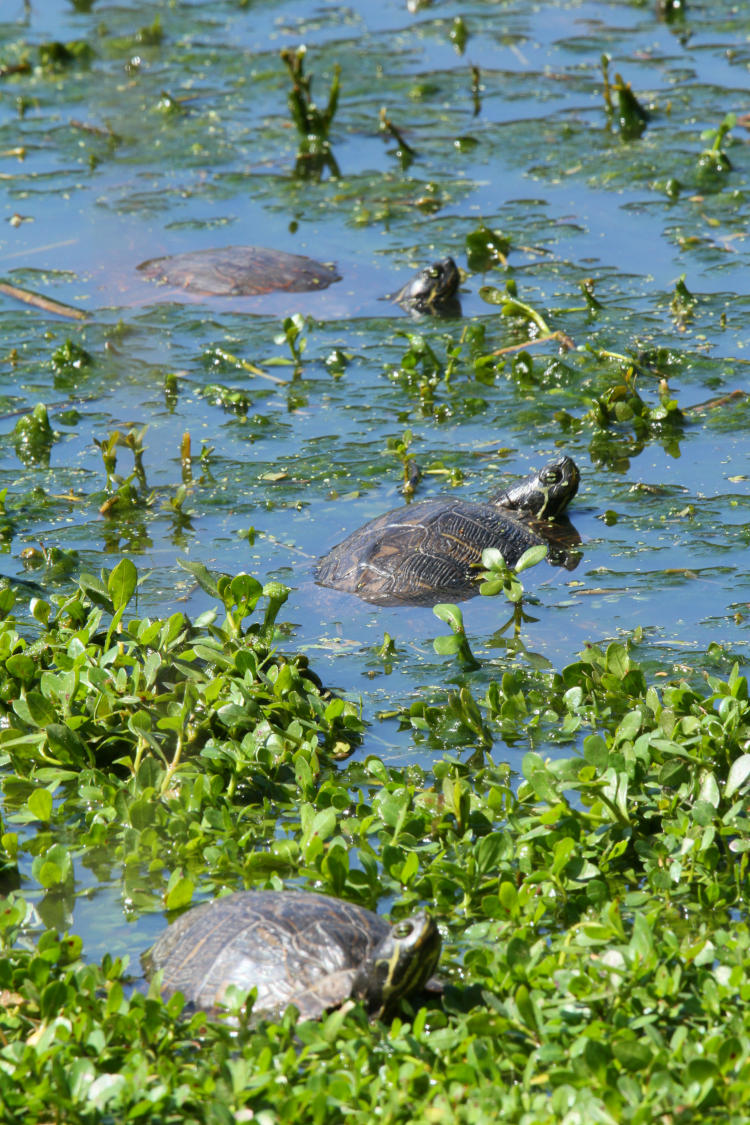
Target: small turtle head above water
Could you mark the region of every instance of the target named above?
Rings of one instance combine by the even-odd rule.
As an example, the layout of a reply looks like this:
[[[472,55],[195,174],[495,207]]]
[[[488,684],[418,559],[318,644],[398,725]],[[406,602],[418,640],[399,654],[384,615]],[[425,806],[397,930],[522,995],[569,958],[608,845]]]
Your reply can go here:
[[[394,297],[395,302],[417,315],[426,314],[449,316],[459,316],[461,311],[456,294],[460,281],[460,273],[453,259],[447,258],[421,269]]]
[[[527,516],[538,519],[551,518],[560,514],[577,493],[580,477],[578,467],[569,456],[562,456],[547,463],[538,471],[530,474],[514,484],[491,497],[490,502],[496,506],[520,512]]]
[[[436,922],[423,911],[392,925],[389,931],[359,968],[352,986],[352,995],[362,1000],[370,1013],[377,1017],[389,1014],[400,999],[423,988],[435,969],[439,958],[441,941]]]

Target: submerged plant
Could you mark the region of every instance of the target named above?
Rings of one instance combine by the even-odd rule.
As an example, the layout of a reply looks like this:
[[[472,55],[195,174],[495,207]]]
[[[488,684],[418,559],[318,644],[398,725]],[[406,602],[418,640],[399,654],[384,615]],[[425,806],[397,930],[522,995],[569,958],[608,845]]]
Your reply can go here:
[[[393,139],[397,145],[395,153],[399,160],[402,171],[407,171],[417,154],[415,149],[406,141],[401,130],[397,127],[387,115],[385,107],[382,107],[379,114],[379,131],[384,136]]]

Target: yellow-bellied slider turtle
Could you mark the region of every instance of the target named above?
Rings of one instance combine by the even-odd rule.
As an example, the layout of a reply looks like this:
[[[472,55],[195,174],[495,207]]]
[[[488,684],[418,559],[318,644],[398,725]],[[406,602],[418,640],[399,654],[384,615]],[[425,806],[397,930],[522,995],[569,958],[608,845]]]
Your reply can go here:
[[[296,1005],[303,1019],[318,1018],[324,1011],[341,1005],[349,998],[360,999],[373,1017],[390,1016],[400,998],[423,988],[438,962],[441,938],[434,920],[423,911],[392,925],[376,913],[345,901],[313,893],[289,891],[248,891],[231,894],[189,910],[167,928],[146,956],[149,972],[162,971],[162,992],[168,996],[180,990],[190,1005],[217,1015],[228,985],[244,990],[258,989],[253,1014],[278,1015],[290,1004]]]
[[[305,256],[254,246],[235,246],[218,249],[209,249],[150,259],[137,267],[148,279],[200,295],[224,297],[257,296],[277,291],[306,292],[324,289],[341,279],[335,268]],[[395,295],[394,300],[403,307],[416,313],[429,313],[437,315],[460,315],[460,307],[455,296],[460,280],[459,271],[452,259],[448,258],[423,269]]]
[[[462,599],[476,592],[476,578],[484,548],[498,548],[508,566],[513,567],[528,548],[546,542],[552,560],[566,562],[552,547],[554,525],[544,522],[561,513],[578,490],[579,470],[571,458],[563,456],[546,464],[538,473],[533,473],[498,494],[487,503],[474,503],[457,498],[441,497],[413,503],[381,515],[352,533],[319,562],[315,572],[317,583],[355,594],[366,601],[383,605],[410,604],[433,604],[446,598]]]

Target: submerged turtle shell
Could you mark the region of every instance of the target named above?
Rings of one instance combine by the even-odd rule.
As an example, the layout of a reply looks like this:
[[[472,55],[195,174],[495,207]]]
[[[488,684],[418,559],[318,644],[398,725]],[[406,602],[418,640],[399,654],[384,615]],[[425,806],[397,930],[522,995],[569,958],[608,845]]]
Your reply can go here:
[[[499,494],[494,503],[478,503],[442,497],[417,502],[385,513],[361,527],[332,549],[319,563],[315,571],[318,584],[355,594],[366,601],[383,605],[412,604],[430,605],[447,598],[455,600],[468,597],[477,591],[476,580],[484,548],[498,548],[508,566],[513,567],[528,548],[547,543],[552,554],[554,540],[558,540],[552,557],[565,565],[565,536],[556,536],[561,526],[522,518],[542,514],[551,516],[561,512],[578,489],[579,473],[574,461],[563,456]]]
[[[288,891],[250,891],[231,894],[189,910],[167,928],[146,957],[150,973],[162,970],[162,993],[168,996],[180,990],[190,1005],[217,1015],[227,988],[232,984],[242,990],[257,989],[254,1014],[282,1013],[288,1004],[295,1004],[304,1020],[316,1018],[353,995],[363,998],[377,1015],[393,998],[423,988],[439,957],[440,938],[434,921],[423,913],[393,927],[380,915],[345,901],[313,893]],[[387,945],[390,962],[379,962],[375,972],[367,962],[382,943]],[[412,926],[404,944],[396,937],[393,950],[388,945],[388,937]],[[395,945],[407,945],[397,964]]]
[[[305,256],[251,246],[241,246],[190,252],[148,260],[137,267],[148,279],[175,286],[193,293],[212,296],[245,296],[260,295],[279,290],[301,292],[324,289],[341,278],[335,269]]]

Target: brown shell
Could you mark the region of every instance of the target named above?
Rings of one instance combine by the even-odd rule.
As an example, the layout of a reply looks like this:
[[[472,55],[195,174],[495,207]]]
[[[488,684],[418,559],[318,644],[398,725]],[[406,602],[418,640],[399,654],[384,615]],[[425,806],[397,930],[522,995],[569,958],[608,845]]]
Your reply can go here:
[[[307,892],[248,891],[231,894],[189,910],[168,927],[147,956],[149,972],[163,971],[162,992],[166,997],[180,990],[189,1004],[216,1015],[228,986],[234,985],[243,991],[258,988],[254,1014],[281,1013],[290,1002],[296,1005],[303,1019],[318,1018],[325,1010],[339,1005],[350,996],[356,970],[391,930],[386,920],[372,911],[338,899]]]
[[[251,246],[241,246],[191,252],[148,260],[136,267],[149,279],[174,286],[193,293],[212,296],[245,296],[260,295],[279,290],[300,292],[324,289],[341,278],[335,269],[305,256]]]
[[[434,604],[446,598],[465,598],[475,591],[483,550],[491,546],[500,550],[507,565],[512,567],[529,547],[547,542],[544,537],[507,511],[486,503],[474,503],[457,499],[435,498],[411,504],[383,514],[352,533],[319,562],[315,580],[320,584],[355,594],[364,600],[381,605],[410,604]]]

